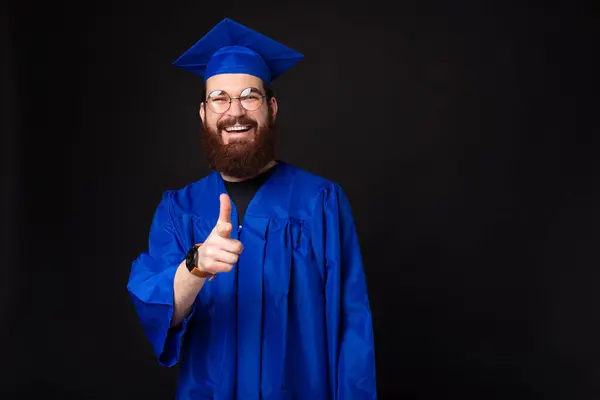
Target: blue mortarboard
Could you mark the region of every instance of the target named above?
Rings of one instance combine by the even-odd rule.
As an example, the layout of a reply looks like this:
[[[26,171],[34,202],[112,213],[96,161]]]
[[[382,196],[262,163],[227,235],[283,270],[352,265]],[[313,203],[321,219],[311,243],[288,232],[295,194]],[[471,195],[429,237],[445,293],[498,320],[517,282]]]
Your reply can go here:
[[[248,28],[230,19],[226,18],[212,28],[209,32],[175,61],[173,65],[204,77],[205,81],[213,75],[225,73],[244,73],[254,75],[269,83],[285,72],[302,59],[303,55],[262,34]]]

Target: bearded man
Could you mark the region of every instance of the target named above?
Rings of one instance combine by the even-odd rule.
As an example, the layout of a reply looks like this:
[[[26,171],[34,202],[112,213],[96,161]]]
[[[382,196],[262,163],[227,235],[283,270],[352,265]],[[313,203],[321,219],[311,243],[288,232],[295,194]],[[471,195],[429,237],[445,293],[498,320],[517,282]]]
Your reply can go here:
[[[148,248],[133,261],[127,287],[136,311],[160,365],[180,367],[176,399],[258,400],[263,399],[376,399],[375,360],[372,319],[359,243],[348,199],[339,185],[275,158],[274,131],[278,109],[277,100],[268,87],[271,82],[298,62],[302,55],[230,19],[225,19],[173,63],[203,77],[205,89],[199,112],[203,127],[203,145],[212,173],[180,189],[166,191],[156,210],[150,231]]]

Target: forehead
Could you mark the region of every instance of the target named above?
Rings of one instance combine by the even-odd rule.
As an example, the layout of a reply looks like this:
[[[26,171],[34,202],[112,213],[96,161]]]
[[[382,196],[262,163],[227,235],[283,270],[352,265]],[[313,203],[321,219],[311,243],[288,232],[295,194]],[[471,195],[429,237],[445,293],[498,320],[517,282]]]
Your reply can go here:
[[[206,82],[206,86],[207,94],[214,90],[222,90],[232,94],[237,94],[246,88],[251,87],[262,89],[262,83],[261,79],[255,76],[247,74],[219,74],[210,77]]]

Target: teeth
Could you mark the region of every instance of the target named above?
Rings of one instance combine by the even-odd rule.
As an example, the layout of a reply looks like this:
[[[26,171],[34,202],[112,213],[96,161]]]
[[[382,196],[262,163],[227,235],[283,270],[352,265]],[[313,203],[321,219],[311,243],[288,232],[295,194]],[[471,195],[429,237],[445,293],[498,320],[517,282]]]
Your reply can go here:
[[[249,127],[247,126],[234,126],[224,129],[228,132],[243,131],[249,129]]]

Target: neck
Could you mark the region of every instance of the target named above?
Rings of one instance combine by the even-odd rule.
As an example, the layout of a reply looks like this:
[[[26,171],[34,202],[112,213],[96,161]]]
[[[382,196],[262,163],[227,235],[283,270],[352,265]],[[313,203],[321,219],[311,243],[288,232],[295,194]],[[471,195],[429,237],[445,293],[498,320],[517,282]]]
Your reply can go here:
[[[268,163],[256,174],[251,176],[243,177],[242,178],[229,176],[222,173],[221,172],[222,179],[228,182],[241,182],[246,180],[251,179],[263,173],[271,168],[277,164],[278,163],[274,160],[273,160]]]

